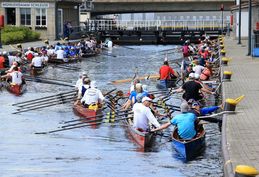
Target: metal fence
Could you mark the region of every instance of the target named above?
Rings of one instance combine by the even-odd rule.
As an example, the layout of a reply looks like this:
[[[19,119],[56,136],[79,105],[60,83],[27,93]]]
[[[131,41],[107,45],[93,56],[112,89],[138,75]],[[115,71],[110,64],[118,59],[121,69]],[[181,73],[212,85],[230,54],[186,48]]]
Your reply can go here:
[[[88,31],[105,30],[147,30],[145,31],[152,30],[170,30],[174,31],[179,30],[213,30],[226,29],[229,25],[230,21],[228,20],[223,20],[223,24],[221,19],[209,19],[207,20],[144,20],[146,21],[140,20],[133,20],[135,21],[127,20],[122,20],[124,21],[116,20],[89,20],[82,24],[82,27]]]

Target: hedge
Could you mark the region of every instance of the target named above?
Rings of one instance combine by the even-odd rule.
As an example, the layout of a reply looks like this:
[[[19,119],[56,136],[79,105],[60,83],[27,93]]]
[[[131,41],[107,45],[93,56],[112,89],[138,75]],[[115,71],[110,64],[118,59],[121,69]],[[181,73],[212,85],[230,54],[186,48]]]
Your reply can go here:
[[[10,26],[6,26],[2,29],[1,33],[2,32],[1,36],[2,38],[2,44],[10,44],[23,42],[27,42],[32,41],[39,40],[40,36],[40,33],[34,31],[27,27],[20,27]]]

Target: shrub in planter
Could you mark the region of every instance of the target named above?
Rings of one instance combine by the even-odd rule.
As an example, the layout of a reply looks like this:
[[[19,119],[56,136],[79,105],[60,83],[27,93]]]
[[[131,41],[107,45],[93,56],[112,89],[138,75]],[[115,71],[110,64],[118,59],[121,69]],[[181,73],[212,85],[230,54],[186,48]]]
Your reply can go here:
[[[22,42],[34,41],[39,39],[40,37],[40,33],[38,33],[34,31],[33,32],[30,28],[22,26],[22,27],[9,26],[5,26],[2,31],[2,43],[5,44],[15,43]]]

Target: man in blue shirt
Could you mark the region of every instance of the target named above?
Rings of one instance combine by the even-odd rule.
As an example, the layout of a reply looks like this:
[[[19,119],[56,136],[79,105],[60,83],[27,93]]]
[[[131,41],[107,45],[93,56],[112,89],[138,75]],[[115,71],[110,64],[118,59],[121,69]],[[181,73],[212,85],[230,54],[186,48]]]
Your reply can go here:
[[[178,130],[178,133],[181,139],[188,140],[192,139],[196,134],[195,126],[196,122],[198,122],[197,116],[195,114],[188,112],[189,110],[189,105],[185,102],[183,102],[180,107],[181,107],[181,111],[182,113],[177,115],[169,122],[164,124],[160,127],[156,129],[150,130],[153,132],[167,128],[172,124],[173,125],[177,126]]]

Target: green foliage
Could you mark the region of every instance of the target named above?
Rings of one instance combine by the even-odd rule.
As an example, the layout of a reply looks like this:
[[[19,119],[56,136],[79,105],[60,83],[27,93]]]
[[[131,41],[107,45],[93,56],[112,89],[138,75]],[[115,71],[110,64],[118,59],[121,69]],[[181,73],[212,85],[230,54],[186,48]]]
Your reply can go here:
[[[39,40],[40,36],[40,33],[33,31],[30,28],[22,26],[22,27],[9,26],[5,26],[2,30],[2,36],[1,34],[2,39],[2,43],[5,44],[10,44],[14,43],[27,42],[32,41]]]

